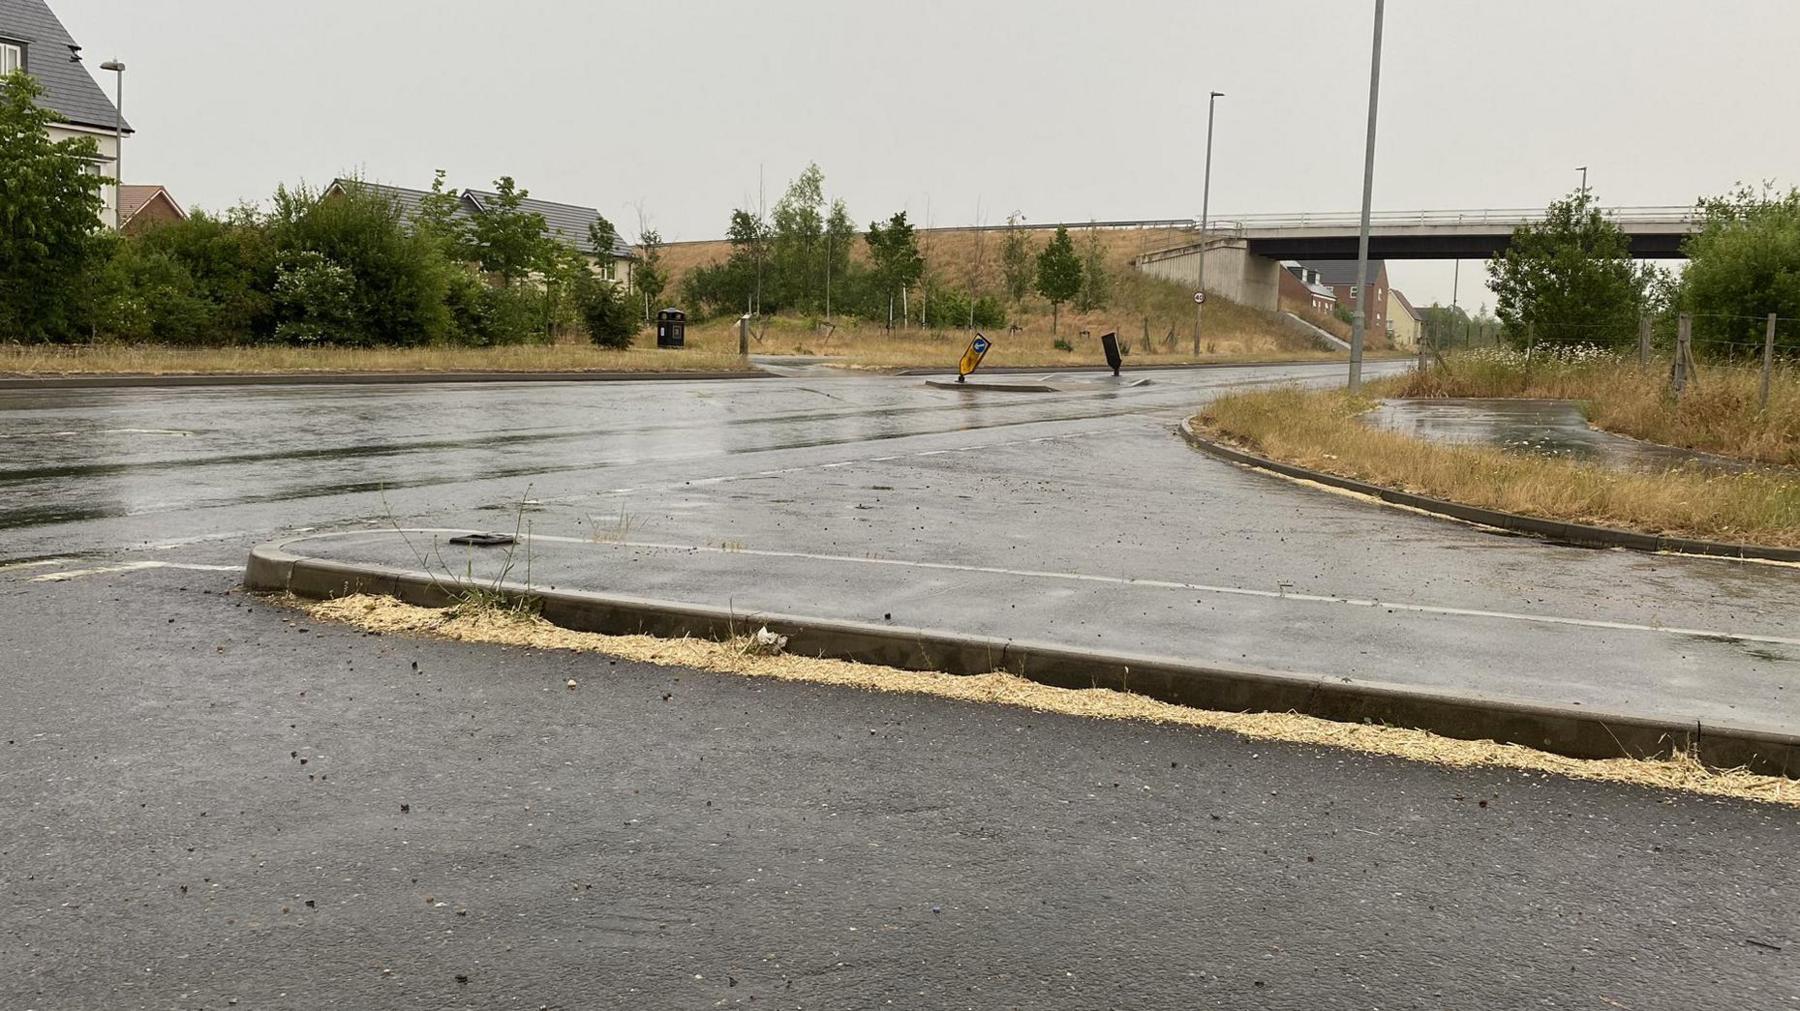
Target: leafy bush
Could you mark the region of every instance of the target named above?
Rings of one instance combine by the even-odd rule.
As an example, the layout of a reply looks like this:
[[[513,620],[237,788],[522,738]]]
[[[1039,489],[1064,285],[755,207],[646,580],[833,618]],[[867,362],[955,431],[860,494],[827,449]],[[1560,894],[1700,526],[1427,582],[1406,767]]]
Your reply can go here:
[[[525,343],[541,336],[541,294],[525,288],[498,288],[490,286],[469,271],[454,271],[447,292],[447,303],[452,319],[452,339],[458,343],[480,346],[489,346]]]
[[[577,298],[584,324],[593,343],[602,348],[623,349],[630,347],[633,338],[641,326],[641,322],[628,299],[624,298],[615,285],[602,279],[587,276],[577,284]]]
[[[443,342],[453,335],[447,299],[451,273],[458,268],[446,259],[440,244],[407,228],[396,205],[370,191],[354,188],[324,201],[304,186],[294,189],[278,188],[269,231],[286,269],[302,273],[289,278],[287,293],[276,297],[285,312],[276,329],[309,340],[323,325],[335,329],[328,339],[347,345],[413,345]],[[295,301],[309,293],[326,300],[314,308]]]
[[[106,340],[184,344],[206,340],[210,335],[213,310],[182,261],[167,252],[109,235],[96,237],[100,268],[88,287],[87,317],[93,334]]]
[[[971,302],[966,291],[954,288],[931,288],[928,296],[926,317],[931,325],[956,328],[970,325],[972,308],[972,325],[981,328],[996,328],[1005,326],[1007,320],[1005,308],[999,299],[989,296],[982,296]]]
[[[301,250],[286,257],[277,271],[274,294],[281,319],[275,331],[276,338],[291,343],[364,343],[356,338],[356,279],[349,269],[312,250]]]

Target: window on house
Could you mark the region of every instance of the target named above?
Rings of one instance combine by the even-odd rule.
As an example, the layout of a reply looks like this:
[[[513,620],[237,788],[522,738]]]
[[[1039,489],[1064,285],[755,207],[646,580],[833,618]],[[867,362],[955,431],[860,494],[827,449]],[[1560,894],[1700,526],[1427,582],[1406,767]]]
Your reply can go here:
[[[24,49],[22,45],[8,42],[0,42],[0,76],[23,70],[24,66]]]
[[[604,277],[609,280],[615,279],[615,261],[610,257],[605,257],[602,262],[602,272]]]

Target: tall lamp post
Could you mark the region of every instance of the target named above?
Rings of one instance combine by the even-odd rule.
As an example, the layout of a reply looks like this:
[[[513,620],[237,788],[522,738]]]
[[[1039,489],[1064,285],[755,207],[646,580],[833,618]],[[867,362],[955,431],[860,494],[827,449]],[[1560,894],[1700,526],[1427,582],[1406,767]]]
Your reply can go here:
[[[1587,179],[1588,171],[1588,167],[1584,165],[1577,168],[1581,175],[1581,185],[1580,192],[1584,199],[1587,195],[1588,189]]]
[[[1196,316],[1193,343],[1193,355],[1197,357],[1201,352],[1202,322],[1204,307],[1205,242],[1208,223],[1210,187],[1210,168],[1212,149],[1214,113],[1217,97],[1223,97],[1223,93],[1212,91],[1209,95],[1207,136],[1203,185],[1203,205],[1200,225],[1196,295]]]
[[[1369,300],[1368,272],[1370,217],[1375,152],[1384,0],[1375,0],[1373,39],[1363,190],[1359,236],[1356,304],[1352,320],[1352,337],[1348,381],[1349,390],[1353,393],[1360,392],[1366,318],[1366,305]]]
[[[126,65],[118,60],[109,60],[101,65],[101,69],[116,73],[115,124],[115,164],[114,168],[115,182],[115,230],[122,229],[122,188],[123,184],[122,161],[123,146],[122,141],[122,83]]]

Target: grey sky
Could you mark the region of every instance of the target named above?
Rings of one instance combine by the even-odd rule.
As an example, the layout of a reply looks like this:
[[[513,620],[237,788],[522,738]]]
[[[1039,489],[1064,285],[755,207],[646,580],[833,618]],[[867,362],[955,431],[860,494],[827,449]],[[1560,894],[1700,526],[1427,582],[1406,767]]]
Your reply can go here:
[[[860,222],[901,209],[940,225],[997,220],[1013,209],[1036,221],[1197,216],[1206,90],[1221,90],[1211,203],[1216,213],[1353,210],[1359,200],[1372,0],[1276,3],[977,0],[874,5],[840,0],[763,0],[759,3],[417,0],[50,0],[94,65],[113,56],[128,62],[126,112],[140,131],[124,156],[131,181],[164,183],[185,203],[213,208],[267,195],[278,181],[324,182],[344,172],[420,187],[442,166],[456,185],[481,187],[504,172],[546,199],[595,205],[635,237],[639,202],[667,240],[720,237],[731,207],[755,198],[761,164],[771,202],[810,159]],[[1794,179],[1800,162],[1792,64],[1800,45],[1800,5],[1787,0],[1393,0],[1388,4],[1374,206],[1378,209],[1540,206],[1577,185],[1582,163],[1600,200],[1614,204],[1685,203],[1741,180]],[[1392,279],[1420,304],[1450,299],[1450,263],[1395,264]],[[1463,304],[1489,300],[1475,271],[1463,271]]]

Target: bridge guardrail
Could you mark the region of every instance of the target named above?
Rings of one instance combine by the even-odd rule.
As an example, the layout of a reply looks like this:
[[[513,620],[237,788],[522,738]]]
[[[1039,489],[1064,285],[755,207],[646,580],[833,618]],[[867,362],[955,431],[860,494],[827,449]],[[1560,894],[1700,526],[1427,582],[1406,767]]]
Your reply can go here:
[[[1467,210],[1377,211],[1370,214],[1370,226],[1419,225],[1478,225],[1489,224],[1510,226],[1546,220],[1548,214],[1544,208],[1491,208]],[[1323,213],[1223,215],[1209,220],[1208,231],[1241,234],[1251,230],[1318,227],[1323,228],[1360,227],[1361,212],[1327,212]],[[1696,209],[1691,205],[1671,206],[1626,206],[1600,209],[1604,217],[1618,224],[1647,223],[1693,223],[1696,219]]]

